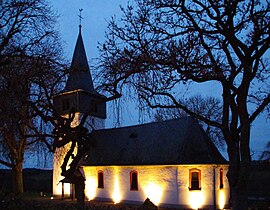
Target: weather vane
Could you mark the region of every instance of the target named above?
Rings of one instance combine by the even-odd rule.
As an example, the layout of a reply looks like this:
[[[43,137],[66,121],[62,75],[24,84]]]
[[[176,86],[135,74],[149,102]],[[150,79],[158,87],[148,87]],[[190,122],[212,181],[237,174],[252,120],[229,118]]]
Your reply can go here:
[[[78,14],[79,18],[79,24],[80,22],[79,26],[81,27],[81,23],[83,18],[81,14],[81,13],[83,9],[79,9],[79,16]]]

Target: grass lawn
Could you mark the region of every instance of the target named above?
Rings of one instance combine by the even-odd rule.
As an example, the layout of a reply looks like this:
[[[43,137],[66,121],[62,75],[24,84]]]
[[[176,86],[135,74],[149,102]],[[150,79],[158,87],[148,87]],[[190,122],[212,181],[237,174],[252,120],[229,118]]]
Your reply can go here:
[[[3,198],[0,204],[0,210],[77,210],[76,200],[67,199],[61,200],[63,199],[51,199],[51,194],[45,194],[42,196],[40,196],[40,193],[34,192],[27,192],[15,197],[12,194]],[[137,205],[125,204],[119,203],[121,204],[113,204],[112,202],[90,201],[86,201],[84,210],[144,210],[148,209],[151,210],[156,209],[147,206]],[[172,208],[159,208],[159,210],[177,210]]]
[[[51,199],[50,195],[46,195],[42,197],[41,197],[39,193],[32,193],[28,192],[21,195],[14,197],[11,195],[2,200],[0,204],[0,209],[7,210],[77,210],[76,200],[73,201],[69,199],[62,200],[60,199]],[[139,206],[135,206],[119,204],[115,205],[111,203],[105,202],[90,201],[86,201],[85,204],[85,210],[92,209],[117,209],[130,210],[134,210],[139,208]]]

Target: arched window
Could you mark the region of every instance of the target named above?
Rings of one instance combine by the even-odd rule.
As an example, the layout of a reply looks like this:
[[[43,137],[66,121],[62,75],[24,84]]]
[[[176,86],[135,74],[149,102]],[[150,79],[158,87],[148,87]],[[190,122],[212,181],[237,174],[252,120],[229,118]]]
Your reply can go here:
[[[138,175],[137,171],[131,171],[130,174],[130,190],[137,191],[138,189]]]
[[[223,169],[221,167],[220,172],[220,189],[223,189],[224,187],[223,178],[224,180],[223,176],[224,177]]]
[[[101,171],[98,171],[98,188],[104,188],[104,175],[103,171],[99,170]]]
[[[197,169],[191,169],[189,173],[189,190],[201,190],[201,171]]]

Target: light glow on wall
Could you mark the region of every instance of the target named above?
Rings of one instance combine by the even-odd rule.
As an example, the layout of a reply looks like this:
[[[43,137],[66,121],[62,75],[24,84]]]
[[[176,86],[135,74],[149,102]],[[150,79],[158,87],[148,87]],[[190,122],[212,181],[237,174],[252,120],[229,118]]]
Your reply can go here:
[[[207,176],[209,173],[210,181],[202,184],[203,190],[189,190],[188,170],[184,173],[180,174],[177,188],[171,185],[170,180],[175,180],[174,168],[170,167],[166,168],[159,167],[120,167],[116,166],[102,167],[88,167],[83,167],[86,178],[86,186],[85,191],[86,197],[90,200],[98,198],[105,198],[112,201],[116,204],[121,202],[124,200],[132,200],[142,202],[147,198],[149,198],[151,202],[157,206],[163,204],[178,204],[187,206],[193,209],[199,209],[209,205],[213,205],[213,193],[211,185],[212,178],[211,173],[214,171],[210,167],[203,170]],[[217,208],[222,209],[225,207],[228,202],[229,194],[227,188],[221,189],[216,188],[216,204]],[[138,172],[138,191],[134,191],[130,190],[130,171],[137,170]],[[101,189],[97,188],[98,184],[98,171],[103,170],[104,172],[105,187]],[[176,195],[176,190],[178,190],[178,194]],[[69,193],[68,189],[65,193]]]
[[[85,184],[85,194],[88,200],[93,200],[95,198],[96,194],[97,182],[96,178],[92,176],[88,176],[86,179]]]
[[[204,204],[205,198],[202,192],[198,190],[193,190],[195,191],[190,191],[189,194],[189,203],[192,209],[197,209],[199,208]]]
[[[54,187],[53,190],[53,195],[54,195],[58,196],[56,195],[60,196],[62,193],[62,183],[58,182],[61,180],[60,178],[58,181],[57,179],[58,183],[59,184],[56,184],[52,187]],[[56,182],[54,179],[54,184]],[[66,191],[65,192],[66,194]]]
[[[61,165],[62,165],[66,154],[69,150],[71,146],[71,142],[60,148],[57,148],[54,154],[53,179],[53,195],[59,196],[62,195],[62,185],[60,181],[63,179],[64,179],[64,177],[60,175],[62,171],[61,169]],[[64,187],[65,195],[70,195],[70,184],[66,183],[65,182]],[[70,163],[73,161],[71,160],[73,159],[69,158],[66,169],[67,171],[70,167]],[[77,144],[76,146],[73,153],[74,157],[77,153]]]
[[[62,195],[62,182],[59,182],[54,189],[54,195]],[[70,184],[68,183],[64,183],[64,195],[69,196],[70,194]]]
[[[225,205],[226,197],[224,190],[219,190],[219,194],[218,203],[220,209],[224,209]]]
[[[115,204],[120,202],[122,198],[121,197],[119,182],[119,178],[118,175],[115,175],[114,182],[114,187],[112,195],[112,198]]]
[[[163,194],[163,190],[161,186],[153,182],[150,182],[150,183],[142,187],[145,194],[150,200],[152,202],[157,206],[158,206],[158,205],[161,201],[162,196]]]
[[[66,195],[70,195],[71,188],[71,184],[69,183],[64,183],[64,194]]]

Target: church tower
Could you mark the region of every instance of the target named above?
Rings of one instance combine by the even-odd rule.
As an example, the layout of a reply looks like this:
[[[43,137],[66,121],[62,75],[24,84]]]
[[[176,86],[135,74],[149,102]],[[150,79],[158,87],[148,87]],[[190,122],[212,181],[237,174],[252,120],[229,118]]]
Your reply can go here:
[[[58,114],[63,116],[68,115],[71,111],[75,111],[77,113],[82,113],[87,114],[93,117],[99,121],[98,126],[99,128],[104,126],[104,119],[106,119],[106,97],[101,95],[95,91],[92,79],[89,68],[84,46],[81,31],[81,24],[79,27],[79,33],[74,51],[71,65],[68,78],[64,92],[54,97],[53,103],[54,107]]]
[[[84,114],[88,115],[87,122],[83,125],[88,128],[89,132],[93,129],[102,129],[105,127],[106,111],[106,97],[100,94],[95,91],[90,71],[84,46],[82,37],[81,28],[81,24],[79,27],[79,32],[73,55],[72,62],[70,68],[67,82],[65,88],[64,92],[53,97],[53,101],[54,109],[58,115],[67,118],[68,118],[70,112],[75,113],[75,117],[71,125],[74,127],[79,125],[81,119]],[[53,196],[59,196],[63,193],[62,184],[59,183],[64,177],[61,176],[61,166],[63,162],[65,155],[71,145],[67,145],[62,148],[56,149],[54,156],[53,173]],[[65,182],[64,186],[64,190],[65,194],[73,193],[72,192],[71,184]]]

